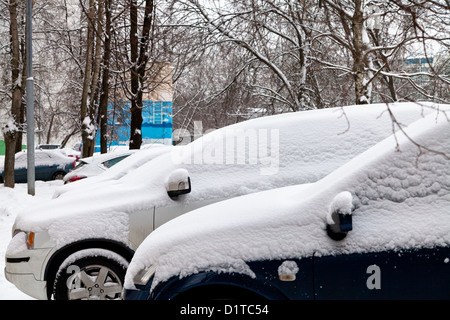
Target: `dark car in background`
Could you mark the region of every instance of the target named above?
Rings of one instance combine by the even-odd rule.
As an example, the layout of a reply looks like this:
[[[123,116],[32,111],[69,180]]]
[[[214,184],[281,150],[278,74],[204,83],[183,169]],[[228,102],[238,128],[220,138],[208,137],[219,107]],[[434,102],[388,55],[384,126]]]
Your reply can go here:
[[[64,152],[59,149],[35,149],[35,179],[45,181],[58,180],[62,180],[65,175],[76,166],[76,158],[67,156]],[[27,151],[24,150],[15,154],[15,183],[27,183]],[[4,179],[4,166],[3,162],[0,166],[0,183],[3,183]]]

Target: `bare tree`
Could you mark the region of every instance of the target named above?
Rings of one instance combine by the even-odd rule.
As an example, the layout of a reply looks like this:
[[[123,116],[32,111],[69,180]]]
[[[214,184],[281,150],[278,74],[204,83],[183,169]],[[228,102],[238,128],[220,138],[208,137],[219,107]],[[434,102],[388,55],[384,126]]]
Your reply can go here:
[[[23,63],[21,63],[20,46],[18,16],[18,0],[9,0],[9,6],[10,30],[11,60],[10,64],[11,68],[11,81],[12,85],[11,106],[10,118],[3,129],[3,133],[5,140],[4,186],[14,188],[15,183],[14,176],[14,170],[16,147],[19,135],[21,114],[23,91],[21,80],[21,71],[23,68]]]
[[[99,106],[100,123],[100,145],[101,153],[107,153],[107,130],[108,114],[107,109],[110,95],[109,94],[110,84],[109,86],[110,78],[110,73],[111,47],[111,28],[112,30],[111,21],[111,0],[105,0],[105,15],[106,19],[105,24],[105,33],[104,50],[102,62],[102,82]]]
[[[83,87],[81,98],[81,103],[80,116],[82,132],[82,142],[83,146],[82,153],[82,157],[90,157],[93,153],[93,148],[94,144],[93,140],[95,135],[95,130],[93,118],[93,110],[89,108],[92,104],[88,99],[93,93],[90,86],[95,80],[92,76],[93,62],[95,29],[94,31],[95,15],[95,0],[89,0],[89,5],[87,11],[87,30],[86,53]]]
[[[138,9],[136,0],[131,0],[130,7],[130,41],[131,45],[130,49],[131,65],[131,113],[130,140],[129,145],[130,149],[139,149],[142,142],[142,136],[141,129],[143,120],[142,116],[144,87],[146,83],[146,78],[147,64],[149,60],[149,48],[152,38],[151,32],[153,23],[154,5],[153,0],[146,0],[145,3],[142,29],[138,37]]]
[[[345,50],[351,53],[352,60],[350,65],[345,63],[331,63],[331,54],[322,63],[330,68],[351,74],[354,80],[355,104],[370,103],[373,97],[373,87],[376,82],[388,88],[389,96],[383,96],[382,99],[395,102],[401,98],[395,84],[408,83],[408,92],[415,91],[419,92],[429,100],[445,101],[445,98],[430,95],[425,88],[418,83],[415,79],[425,77],[449,84],[448,76],[438,74],[433,69],[427,48],[432,42],[448,48],[448,38],[449,27],[448,22],[443,24],[450,11],[449,6],[439,2],[431,1],[420,2],[412,1],[364,1],[360,0],[344,1],[324,0],[320,2],[325,13],[328,31],[320,34],[316,37],[327,37]],[[413,50],[428,61],[430,72],[407,72],[404,67],[407,54]]]

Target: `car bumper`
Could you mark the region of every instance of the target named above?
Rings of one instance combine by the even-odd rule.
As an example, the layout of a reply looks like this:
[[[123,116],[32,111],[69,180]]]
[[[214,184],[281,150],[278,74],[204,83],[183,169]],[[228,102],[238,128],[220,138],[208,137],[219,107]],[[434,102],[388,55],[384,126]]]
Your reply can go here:
[[[32,297],[38,299],[43,300],[47,300],[47,283],[44,279],[45,265],[47,258],[51,253],[51,249],[36,249],[34,250],[28,250],[16,253],[13,255],[7,254],[5,258],[5,268],[4,272],[7,280],[15,285],[19,290]]]

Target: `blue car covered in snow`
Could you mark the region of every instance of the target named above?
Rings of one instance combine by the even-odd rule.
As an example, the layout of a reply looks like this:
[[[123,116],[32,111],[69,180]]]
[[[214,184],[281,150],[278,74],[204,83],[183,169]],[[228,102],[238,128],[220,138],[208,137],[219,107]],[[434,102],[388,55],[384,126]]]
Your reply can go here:
[[[75,168],[76,164],[76,158],[67,156],[59,149],[54,150],[50,149],[37,149],[35,152],[35,179],[45,181],[60,180],[71,170]],[[15,154],[15,165],[14,174],[16,183],[27,183],[27,152],[25,150]],[[4,169],[3,164],[0,167],[0,183],[4,183]]]
[[[255,298],[280,300],[325,299],[450,299],[450,124],[445,115],[428,115],[374,146],[318,181],[310,184],[285,187],[238,197],[197,209],[164,224],[147,237],[136,252],[128,268],[125,280],[125,299],[175,300]]]

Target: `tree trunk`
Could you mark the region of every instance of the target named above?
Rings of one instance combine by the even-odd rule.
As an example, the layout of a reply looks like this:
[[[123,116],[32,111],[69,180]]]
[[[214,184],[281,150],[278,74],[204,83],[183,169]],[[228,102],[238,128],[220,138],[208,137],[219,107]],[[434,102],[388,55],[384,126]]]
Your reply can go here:
[[[11,49],[11,76],[12,86],[11,120],[4,128],[5,149],[4,178],[4,185],[7,187],[14,188],[15,182],[14,175],[15,155],[18,133],[18,123],[20,120],[20,112],[22,101],[22,91],[20,85],[20,48],[18,27],[17,18],[17,0],[10,0],[9,3],[10,25]]]
[[[140,132],[142,124],[142,110],[139,106],[138,101],[137,102],[140,89],[139,87],[138,63],[138,10],[136,0],[131,0],[130,9],[130,53],[132,66],[131,67],[131,116],[130,138],[129,147],[131,149],[139,149],[142,141],[142,138]]]
[[[354,74],[355,88],[356,104],[366,104],[370,103],[370,98],[367,86],[369,79],[367,79],[366,63],[365,46],[363,36],[364,29],[363,20],[363,13],[362,0],[355,0],[355,9],[353,17],[352,22],[354,57],[353,70]]]
[[[18,121],[18,126],[19,130],[17,133],[16,145],[15,150],[16,153],[21,151],[22,149],[23,132],[25,127],[24,124],[25,123],[26,105],[25,101],[21,98],[21,101]],[[25,92],[27,75],[27,61],[26,46],[26,42],[22,37],[22,41],[20,41],[20,51],[22,58],[22,68],[21,87],[20,85],[21,91],[21,97],[25,96]]]
[[[103,65],[102,87],[101,90],[99,110],[100,118],[100,143],[101,153],[107,153],[107,124],[108,116],[107,111],[109,96],[109,71],[111,51],[111,39],[111,0],[105,0],[105,13],[106,17],[105,30],[106,37],[104,42]]]
[[[131,25],[130,30],[131,52],[131,60],[132,64],[131,73],[131,90],[132,94],[131,105],[131,117],[130,140],[129,149],[140,149],[142,142],[142,133],[141,133],[143,118],[142,119],[143,97],[143,93],[145,82],[145,77],[146,69],[149,58],[148,50],[150,39],[150,33],[152,24],[153,8],[154,5],[153,0],[146,0],[145,5],[145,11],[140,44],[137,33],[137,8],[136,1],[132,0],[130,11],[130,19]]]
[[[86,61],[84,73],[84,77],[81,101],[81,116],[82,142],[83,146],[82,151],[82,157],[90,157],[93,153],[93,145],[94,139],[92,131],[93,122],[90,116],[88,108],[90,104],[88,101],[89,91],[91,80],[93,53],[94,29],[93,25],[95,16],[95,0],[89,0],[88,21],[86,55]]]
[[[51,133],[53,128],[53,124],[55,116],[55,114],[56,113],[52,112],[50,119],[47,135],[46,139],[46,143],[49,144],[51,139]]]

